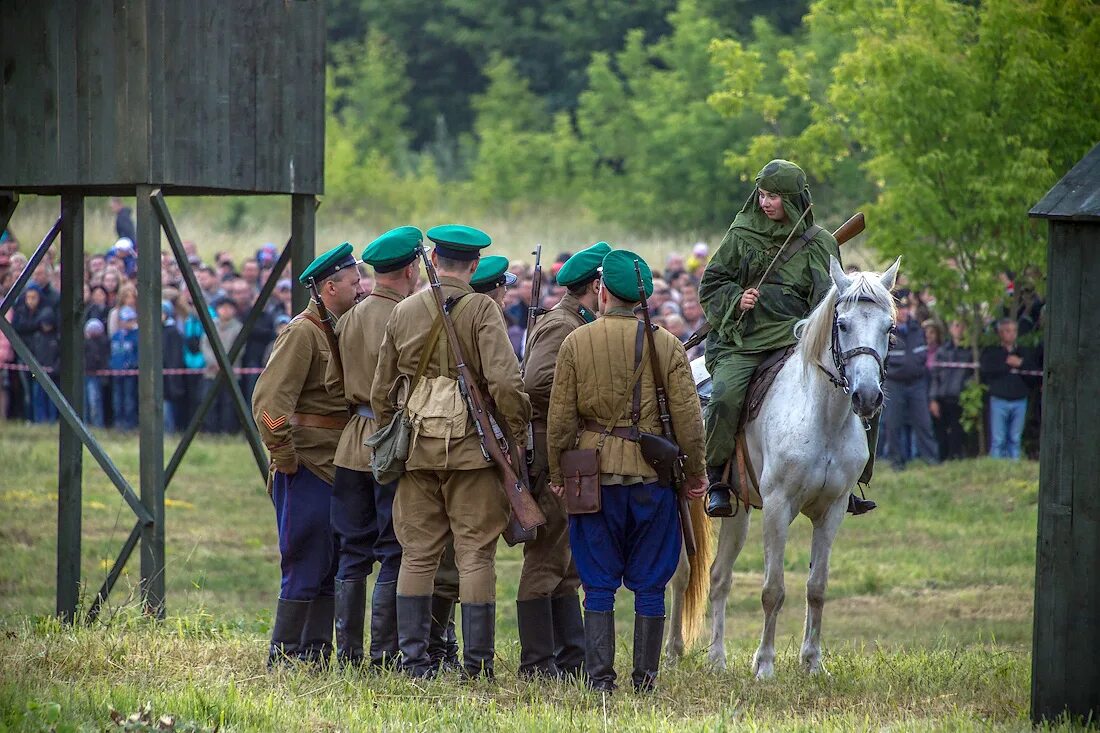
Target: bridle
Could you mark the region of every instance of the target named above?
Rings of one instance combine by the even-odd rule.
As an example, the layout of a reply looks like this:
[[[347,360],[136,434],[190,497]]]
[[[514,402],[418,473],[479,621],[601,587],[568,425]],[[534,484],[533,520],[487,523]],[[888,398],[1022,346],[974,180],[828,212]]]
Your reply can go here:
[[[818,366],[835,388],[841,389],[845,395],[850,393],[851,386],[846,374],[846,367],[849,361],[859,355],[868,355],[874,358],[879,368],[880,382],[885,382],[888,370],[887,363],[879,353],[869,346],[859,346],[843,352],[840,350],[839,337],[838,312],[834,306],[832,321],[832,326],[830,351],[836,371],[835,375],[827,370],[819,362]],[[866,296],[860,296],[856,302],[876,302],[873,298]]]

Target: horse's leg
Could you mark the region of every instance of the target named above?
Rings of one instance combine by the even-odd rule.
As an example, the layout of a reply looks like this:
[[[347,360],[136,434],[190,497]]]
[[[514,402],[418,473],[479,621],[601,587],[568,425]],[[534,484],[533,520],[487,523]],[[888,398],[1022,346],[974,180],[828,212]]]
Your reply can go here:
[[[724,643],[724,629],[727,603],[732,583],[733,568],[736,560],[743,548],[749,528],[749,510],[740,510],[736,516],[721,520],[717,550],[711,569],[711,583],[709,601],[712,633],[708,658],[711,665],[717,669],[726,669],[726,657]]]
[[[674,662],[682,656],[684,649],[684,643],[682,623],[684,600],[690,576],[690,567],[685,549],[682,547],[678,566],[670,582],[671,592],[671,606],[669,612],[668,635],[665,646],[665,653],[670,662]]]
[[[820,637],[822,616],[828,577],[831,548],[847,508],[847,494],[830,507],[828,511],[814,523],[811,551],[810,570],[807,582],[807,603],[804,636],[800,657],[803,667],[812,674],[822,671],[821,656],[821,641]]]
[[[770,502],[765,499],[763,522],[765,575],[761,597],[764,614],[764,623],[760,645],[754,656],[752,668],[757,679],[770,679],[774,674],[775,653],[774,644],[777,618],[785,599],[784,574],[784,553],[790,524],[795,514],[782,493]]]

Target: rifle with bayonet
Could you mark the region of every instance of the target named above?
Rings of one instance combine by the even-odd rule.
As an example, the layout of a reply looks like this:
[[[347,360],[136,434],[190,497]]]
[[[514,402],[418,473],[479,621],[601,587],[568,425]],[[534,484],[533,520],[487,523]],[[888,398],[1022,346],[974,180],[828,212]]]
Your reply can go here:
[[[513,519],[527,533],[545,523],[546,519],[530,491],[526,481],[514,467],[507,442],[499,428],[494,431],[494,422],[467,363],[442,293],[442,288],[439,277],[426,248],[422,247],[420,252],[440,314],[450,348],[456,363],[459,389],[471,413],[484,455],[496,464],[502,476],[505,492],[511,506]],[[516,468],[521,468],[526,461],[522,456],[517,456]]]
[[[658,436],[640,432],[639,443],[644,459],[656,469],[659,482],[676,492],[678,509],[684,543],[688,556],[694,555],[696,550],[689,503],[681,493],[684,477],[684,466],[686,458],[676,440],[670,414],[667,392],[656,349],[645,286],[639,262],[635,259],[634,263],[639,291],[640,307],[642,313],[649,350],[650,364],[655,387],[662,434]]]
[[[528,310],[523,356],[521,364],[521,376],[525,375],[529,351],[530,341],[537,317],[540,313],[542,275],[541,256],[542,244],[537,244],[535,249],[532,253],[535,257],[535,262],[533,274],[531,295]]]
[[[851,217],[839,228],[833,234],[839,247],[865,230],[865,220],[862,212],[858,212]],[[684,346],[689,351],[703,342],[711,330],[710,324],[705,322],[689,337]]]

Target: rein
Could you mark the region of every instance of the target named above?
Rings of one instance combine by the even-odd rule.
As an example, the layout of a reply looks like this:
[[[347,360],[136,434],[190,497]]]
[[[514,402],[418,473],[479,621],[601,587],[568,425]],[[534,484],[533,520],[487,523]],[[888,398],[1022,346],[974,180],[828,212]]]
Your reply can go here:
[[[880,382],[885,382],[888,370],[887,363],[877,351],[867,346],[859,346],[843,352],[840,350],[839,339],[838,312],[834,307],[832,322],[832,327],[830,351],[837,374],[832,374],[819,363],[817,365],[835,387],[841,389],[846,395],[850,393],[850,383],[846,374],[846,367],[849,361],[859,355],[868,355],[874,358],[879,368],[880,375]],[[872,298],[864,296],[857,299],[861,302],[875,302]]]

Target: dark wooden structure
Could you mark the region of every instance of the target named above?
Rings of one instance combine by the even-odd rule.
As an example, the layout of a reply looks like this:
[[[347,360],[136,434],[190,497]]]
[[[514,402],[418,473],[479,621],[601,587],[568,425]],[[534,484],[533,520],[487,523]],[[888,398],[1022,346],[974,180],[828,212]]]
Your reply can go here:
[[[270,278],[235,343],[225,350],[217,338],[169,210],[165,195],[289,194],[292,234],[275,268],[299,272],[313,259],[316,197],[323,189],[325,62],[325,26],[322,0],[3,0],[0,13],[0,231],[6,226],[23,192],[61,197],[60,217],[30,259],[25,273],[0,304],[0,328],[59,410],[62,420],[59,451],[57,613],[67,621],[77,617],[81,576],[81,472],[84,446],[113,482],[134,512],[136,523],[97,595],[85,610],[94,619],[140,541],[142,599],[149,613],[164,613],[165,559],[164,493],[213,400],[215,389],[204,401],[168,463],[164,461],[160,304],[162,231],[177,260],[221,369],[218,384],[231,391],[261,476],[267,472],[266,455],[236,380],[225,378],[276,283]],[[138,262],[140,473],[137,493],[83,424],[83,324],[84,197],[108,195],[135,196]],[[56,386],[4,317],[57,237],[61,237],[61,367]],[[294,307],[304,308],[308,296],[295,279]]]
[[[1036,581],[1035,588],[1031,714],[1034,721],[1051,720],[1064,713],[1100,721],[1100,593],[1100,427],[1094,411],[1100,392],[1100,339],[1096,335],[1095,318],[1100,300],[1095,284],[1100,283],[1100,148],[1097,144],[1030,212],[1031,216],[1049,221],[1048,288],[1045,321],[1045,357]]]

